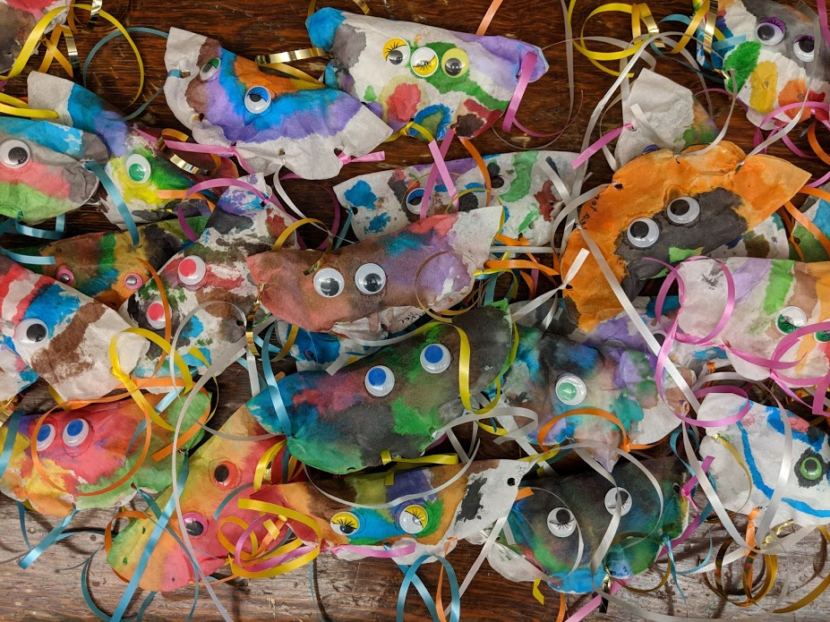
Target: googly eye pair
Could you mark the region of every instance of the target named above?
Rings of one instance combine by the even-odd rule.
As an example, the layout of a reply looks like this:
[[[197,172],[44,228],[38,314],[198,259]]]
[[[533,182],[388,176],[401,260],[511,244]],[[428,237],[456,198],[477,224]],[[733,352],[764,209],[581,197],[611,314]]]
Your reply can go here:
[[[32,345],[42,342],[49,336],[49,331],[47,326],[42,320],[32,318],[23,320],[15,327],[14,334],[14,338],[15,342],[23,344]]]
[[[137,184],[145,184],[150,180],[152,173],[152,167],[148,159],[145,156],[135,153],[128,156],[125,164],[128,177],[133,182]]]
[[[410,60],[410,69],[419,77],[426,78],[435,74],[440,66],[444,74],[450,78],[459,78],[466,74],[469,68],[469,58],[466,52],[459,48],[451,48],[444,53],[439,62],[438,54],[431,47],[421,47],[412,52]]]
[[[567,373],[559,377],[554,387],[554,392],[557,399],[561,402],[569,406],[576,406],[584,402],[587,397],[587,387],[584,381],[579,377],[573,374]]]
[[[422,532],[427,528],[428,522],[428,514],[426,508],[417,504],[410,504],[403,509],[398,515],[397,520],[398,525],[403,532],[411,535],[415,535]],[[330,526],[335,533],[348,537],[354,535],[360,528],[360,520],[357,515],[351,512],[340,512],[331,517]]]
[[[776,328],[783,334],[789,334],[802,327],[806,326],[808,318],[806,312],[800,308],[795,306],[788,306],[781,311],[776,319]],[[830,331],[819,331],[813,334],[816,341],[824,343],[830,342]]]
[[[24,166],[31,160],[31,152],[29,146],[21,140],[11,139],[0,144],[0,163],[7,168],[17,169]]]
[[[81,418],[70,420],[64,427],[62,437],[63,442],[66,447],[73,448],[80,446],[87,438],[90,432],[90,427],[87,421]],[[54,425],[50,423],[44,423],[38,431],[36,442],[36,447],[38,452],[47,450],[53,443],[56,437],[56,430]]]
[[[636,248],[644,249],[654,246],[660,238],[660,228],[656,221],[650,218],[639,218],[630,223],[626,232],[628,242]],[[669,203],[665,210],[666,217],[673,225],[691,225],[698,221],[700,214],[700,205],[697,199],[685,196],[676,198]]]
[[[606,494],[604,500],[604,505],[606,510],[610,515],[616,512],[619,499],[619,514],[623,516],[627,515],[630,511],[632,507],[632,499],[630,493],[625,489],[621,487],[616,487],[609,490]]]
[[[386,285],[386,273],[378,264],[368,263],[360,266],[355,273],[355,284],[359,292],[366,295],[372,295],[380,293]],[[345,287],[345,280],[342,274],[334,268],[327,267],[319,270],[315,273],[313,283],[316,292],[320,295],[327,298],[333,298],[341,294]]]

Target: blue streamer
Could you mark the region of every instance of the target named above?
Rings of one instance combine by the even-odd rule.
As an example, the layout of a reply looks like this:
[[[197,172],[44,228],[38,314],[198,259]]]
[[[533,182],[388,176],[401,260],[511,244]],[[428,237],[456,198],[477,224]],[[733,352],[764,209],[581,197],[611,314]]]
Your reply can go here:
[[[105,612],[99,608],[92,597],[89,587],[89,569],[97,551],[86,560],[81,571],[81,592],[88,609],[99,619],[105,622],[109,622],[111,618],[110,614]],[[157,592],[150,592],[143,602],[134,616],[124,619],[129,621],[139,622],[142,620],[145,613],[157,594]]]
[[[74,518],[78,510],[73,508],[73,510],[45,536],[41,542],[29,551],[18,563],[21,568],[28,569],[49,547],[60,539],[64,531]]]
[[[132,216],[119,191],[106,172],[105,168],[101,164],[94,162],[88,162],[84,165],[97,176],[101,184],[105,189],[110,199],[115,202],[117,208],[130,234],[133,246],[137,246],[139,242],[139,238],[136,224]]]
[[[82,83],[85,88],[87,85],[87,76],[89,68],[93,59],[101,49],[113,39],[124,35],[118,30],[116,30],[101,38],[90,51],[85,60],[82,69]],[[168,33],[154,28],[144,27],[127,27],[127,32],[131,34],[148,34],[160,37],[164,39],[168,39]]]
[[[10,461],[22,416],[22,411],[14,411],[8,420],[5,425],[6,435],[2,451],[0,454],[0,479],[4,475]]]
[[[31,544],[29,540],[28,535],[26,528],[26,508],[24,504],[18,501],[16,503],[18,511],[19,526],[21,530],[22,538],[27,549],[32,549]]]
[[[6,256],[20,264],[31,265],[53,265],[57,262],[54,256],[47,256],[31,255],[19,253],[0,247],[0,253]]]
[[[269,396],[271,400],[274,411],[279,421],[282,433],[287,436],[292,436],[292,426],[285,406],[277,384],[267,347],[261,351],[261,362]],[[270,345],[270,341],[274,331],[275,324],[273,324],[267,329],[263,339],[265,344]]]
[[[399,590],[396,611],[397,622],[403,622],[406,598],[410,585],[414,584],[434,620],[438,619],[434,601],[417,575],[417,571],[423,563],[433,557],[432,555],[423,555],[407,568],[399,563],[402,570],[406,568],[403,582]],[[445,569],[450,587],[451,598],[449,622],[459,622],[460,616],[460,597],[458,581],[452,565],[443,557],[435,556]]]
[[[65,230],[65,213],[56,217],[55,222],[54,229],[42,229],[29,226],[19,221],[14,222],[15,229],[19,234],[34,238],[43,239],[57,240],[62,238]]]

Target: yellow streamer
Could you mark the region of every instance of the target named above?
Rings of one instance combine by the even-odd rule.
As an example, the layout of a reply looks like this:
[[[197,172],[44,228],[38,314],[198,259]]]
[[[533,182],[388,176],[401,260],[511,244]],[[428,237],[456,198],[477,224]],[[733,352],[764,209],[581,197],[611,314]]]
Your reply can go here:
[[[417,458],[409,458],[393,457],[388,450],[383,450],[380,454],[383,466],[393,463],[420,464],[453,465],[458,464],[459,459],[457,454],[442,454],[428,455]]]
[[[285,440],[279,440],[263,454],[256,465],[253,483],[254,491],[257,491],[261,488],[266,475],[270,475],[271,465],[278,452],[285,446]]]

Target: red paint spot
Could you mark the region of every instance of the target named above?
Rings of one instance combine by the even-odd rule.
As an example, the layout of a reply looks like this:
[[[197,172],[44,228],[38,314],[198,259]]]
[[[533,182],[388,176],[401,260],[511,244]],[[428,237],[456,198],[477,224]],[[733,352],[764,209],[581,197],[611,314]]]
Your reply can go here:
[[[184,276],[189,277],[195,275],[197,268],[196,263],[192,258],[188,258],[180,262],[178,269],[180,273]]]
[[[458,219],[458,213],[446,214],[437,215],[414,222],[409,225],[408,230],[413,233],[421,235],[425,235],[431,232],[435,233],[438,237],[446,237]]]
[[[558,200],[553,190],[553,186],[552,181],[548,180],[543,183],[542,189],[534,195],[539,205],[541,215],[542,215],[545,221],[550,222],[551,218],[552,209],[557,200]]]
[[[407,122],[414,116],[418,108],[421,97],[420,89],[417,85],[404,83],[397,86],[386,102],[388,120]]]
[[[147,319],[153,322],[160,322],[164,321],[164,309],[163,304],[159,301],[155,301],[149,305],[146,312]]]

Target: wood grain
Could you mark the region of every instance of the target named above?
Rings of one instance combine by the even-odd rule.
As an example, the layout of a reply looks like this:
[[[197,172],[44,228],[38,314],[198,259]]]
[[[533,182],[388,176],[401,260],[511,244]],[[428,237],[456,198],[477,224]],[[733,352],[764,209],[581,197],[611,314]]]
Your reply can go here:
[[[346,563],[324,555],[309,572],[299,571],[277,579],[251,582],[242,581],[218,586],[217,594],[235,620],[305,620],[364,621],[392,620],[402,574],[391,561],[373,560]],[[490,27],[490,33],[515,37],[545,47],[552,70],[529,89],[519,114],[522,122],[542,132],[566,128],[551,148],[578,151],[589,114],[612,81],[579,55],[575,56],[577,113],[569,121],[563,21],[559,3],[551,0],[507,0]],[[175,3],[168,0],[105,0],[105,8],[129,26],[149,26],[163,30],[176,26],[218,38],[227,48],[247,57],[308,46],[304,23],[308,1],[196,0]],[[81,598],[79,564],[103,545],[101,535],[82,532],[65,543],[51,547],[27,572],[19,569],[15,561],[24,550],[15,505],[3,498],[0,505],[0,620],[90,620]],[[484,564],[463,600],[463,619],[481,621],[555,619],[558,597],[548,591],[546,607],[531,597],[530,585],[510,584]],[[771,617],[758,607],[740,608],[725,603],[696,578],[679,577],[679,588],[671,584],[646,595],[622,592],[620,597],[651,612],[731,619],[742,614],[762,621]],[[374,170],[430,161],[425,144],[405,138],[385,147],[386,160],[379,164],[357,164],[347,167],[337,179],[325,182],[287,181],[287,190],[307,214],[330,220],[332,207],[328,189],[336,182]],[[368,0],[374,15],[400,20],[412,20],[463,31],[474,31],[490,0]],[[124,41],[115,41],[94,59],[88,86],[116,105],[127,107],[137,83],[136,65]],[[813,575],[818,541],[814,538],[805,541],[790,559],[781,562],[791,592],[781,597],[781,603],[791,602],[808,591],[801,586]],[[91,589],[100,607],[111,611],[120,595],[124,584],[108,569],[100,552],[92,564]],[[160,89],[165,78],[162,39],[141,35],[138,40],[146,65],[146,97]],[[220,420],[249,398],[248,382],[240,371],[229,370],[221,378]],[[192,591],[157,597],[145,618],[149,620],[183,619],[191,605]],[[629,38],[630,26],[626,17],[601,16],[590,23],[585,33]],[[69,215],[71,233],[111,228],[93,206]],[[703,558],[710,547],[706,528],[678,552],[681,568],[690,568]],[[698,91],[699,79],[673,59],[659,59],[657,70]],[[141,120],[150,126],[178,127],[161,96],[152,103]],[[737,113],[728,137],[747,150],[752,147],[753,128]],[[826,597],[786,619],[825,621],[830,617],[830,604]],[[475,141],[482,154],[513,150],[507,139],[491,131]],[[462,545],[448,557],[462,577],[479,552],[475,546]],[[606,614],[593,614],[591,620],[642,621],[641,613],[613,603]],[[109,28],[101,23],[77,37],[82,57]],[[657,19],[674,12],[688,12],[690,3],[679,0],[652,2]],[[85,512],[74,523],[79,527],[104,527],[111,512]],[[407,601],[407,620],[428,620],[426,609],[412,593]],[[51,526],[42,518],[30,517],[27,530],[31,541],[37,542]],[[196,613],[199,620],[221,619],[203,591]],[[589,187],[609,180],[609,170],[595,157]],[[574,22],[578,27],[599,1],[579,2]],[[430,590],[437,585],[438,569],[434,564],[424,567],[421,575]],[[25,95],[25,79],[19,77],[8,85],[7,93]],[[31,409],[45,403],[45,394],[38,389],[26,397]],[[657,584],[659,574],[650,571],[634,582],[641,587]],[[616,109],[605,116],[605,130],[620,124],[620,114]],[[721,122],[726,115],[727,100],[715,97],[714,105]],[[324,63],[312,60],[299,66],[312,73],[320,73]],[[509,139],[521,146],[538,146],[541,142],[514,136]],[[763,606],[775,608],[782,581]],[[780,143],[770,150],[771,154],[792,157]],[[467,153],[456,143],[448,157],[464,157]],[[797,161],[814,173],[823,170],[815,162]],[[354,7],[346,0],[324,3],[349,10]],[[723,540],[724,534],[715,526],[710,530],[715,543]],[[587,599],[568,597],[573,611]],[[495,447],[487,446],[484,455],[494,455]],[[739,590],[731,600],[743,600]]]

